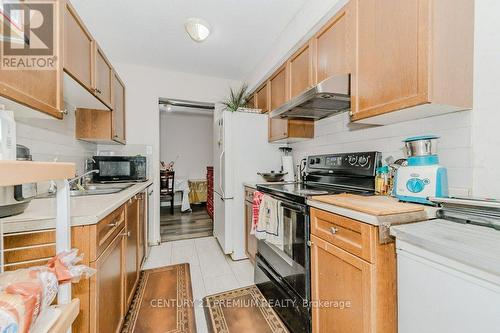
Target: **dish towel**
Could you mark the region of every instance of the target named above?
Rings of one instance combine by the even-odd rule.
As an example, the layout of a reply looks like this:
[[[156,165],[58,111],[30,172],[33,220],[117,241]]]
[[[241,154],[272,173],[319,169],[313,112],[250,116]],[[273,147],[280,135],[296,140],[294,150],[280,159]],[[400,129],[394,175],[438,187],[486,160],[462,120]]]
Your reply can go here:
[[[252,227],[250,233],[252,235],[254,235],[257,227],[259,215],[260,206],[264,195],[263,193],[258,191],[254,191],[253,195],[252,210]]]
[[[260,203],[259,215],[255,233],[257,239],[263,240],[274,245],[283,251],[283,226],[281,213],[281,205],[279,201],[267,195],[263,195],[261,205]]]

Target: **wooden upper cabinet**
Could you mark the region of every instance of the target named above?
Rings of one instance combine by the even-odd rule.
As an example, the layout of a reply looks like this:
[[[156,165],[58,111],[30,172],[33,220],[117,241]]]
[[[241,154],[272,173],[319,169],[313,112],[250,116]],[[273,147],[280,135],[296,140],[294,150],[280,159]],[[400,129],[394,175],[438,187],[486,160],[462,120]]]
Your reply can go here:
[[[383,0],[357,0],[358,39],[357,44],[357,90],[355,94],[356,104],[352,111],[352,120],[374,117],[364,122],[379,124],[410,119],[472,108],[472,85],[474,0],[445,0],[441,1],[421,0]],[[412,107],[411,112],[406,112],[397,117],[385,114]],[[436,103],[439,107],[430,105]]]
[[[111,107],[112,92],[113,70],[111,65],[101,48],[94,42],[95,52],[95,74],[94,91],[96,96],[104,103],[108,106]]]
[[[94,52],[93,47],[93,38],[72,6],[68,1],[64,1],[64,69],[67,73],[88,90],[93,92],[93,70],[94,72],[93,56]]]
[[[269,112],[269,91],[268,89],[269,87],[267,83],[261,87],[257,90],[256,95],[256,107],[262,110],[263,114]]]
[[[294,119],[293,120],[269,118],[269,127],[268,129],[270,142],[293,142],[314,137],[314,121],[310,120]],[[284,65],[276,71],[269,81],[269,93],[270,99],[269,103],[270,107],[270,111],[274,110],[282,105],[290,99],[290,77],[289,73],[290,63]],[[298,69],[300,60],[297,60],[296,67]],[[300,83],[294,86],[299,87]],[[299,59],[302,54],[298,54]]]
[[[295,53],[289,60],[287,65],[288,67],[290,91],[290,98],[293,98],[313,86],[313,65],[314,67],[313,58],[313,43],[309,42]]]
[[[312,40],[315,50],[314,60],[316,67],[314,82],[318,83],[333,75],[346,74],[352,71],[354,61],[355,27],[355,12],[356,0],[352,0],[344,7],[315,35]]]
[[[10,70],[0,69],[0,96],[1,96],[59,119],[63,118],[64,101],[61,88],[63,80],[62,57],[63,52],[62,47],[63,43],[61,30],[55,32],[54,49],[54,55],[59,59],[52,70],[45,69],[41,70]],[[4,18],[0,14],[0,39],[6,32]],[[21,36],[18,37],[24,42],[19,42],[19,47],[25,48],[29,47]],[[11,43],[16,44],[15,40],[11,40]],[[55,19],[62,19],[62,16]]]
[[[289,93],[287,87],[287,75],[286,66],[282,66],[270,79],[269,83],[270,85],[270,111],[272,111],[279,107],[287,101],[289,100]]]
[[[119,77],[116,72],[113,72],[113,87],[112,94],[113,98],[112,125],[112,140],[122,143],[126,143],[126,127],[125,94],[125,86]]]

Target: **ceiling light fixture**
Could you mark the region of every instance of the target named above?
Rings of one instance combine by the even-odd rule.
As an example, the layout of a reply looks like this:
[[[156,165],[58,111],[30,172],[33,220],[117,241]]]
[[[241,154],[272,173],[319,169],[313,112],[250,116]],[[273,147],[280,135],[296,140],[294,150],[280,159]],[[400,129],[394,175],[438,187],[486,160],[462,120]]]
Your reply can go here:
[[[207,22],[201,19],[197,18],[189,18],[186,23],[185,26],[186,31],[190,37],[190,38],[196,42],[202,42],[206,39],[207,39],[210,33],[210,27]]]

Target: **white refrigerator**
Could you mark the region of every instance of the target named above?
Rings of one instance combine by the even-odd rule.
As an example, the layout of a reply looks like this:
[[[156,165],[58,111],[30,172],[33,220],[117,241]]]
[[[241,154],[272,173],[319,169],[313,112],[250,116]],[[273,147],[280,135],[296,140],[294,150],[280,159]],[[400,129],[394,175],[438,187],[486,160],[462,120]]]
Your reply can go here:
[[[256,172],[268,172],[272,170],[278,171],[281,167],[281,155],[278,149],[281,145],[268,143],[268,115],[239,112],[231,112],[224,109],[222,105],[216,105],[214,116],[214,235],[225,253],[230,254],[233,260],[247,259],[245,252],[245,219],[244,196],[244,182],[261,182],[263,180]]]

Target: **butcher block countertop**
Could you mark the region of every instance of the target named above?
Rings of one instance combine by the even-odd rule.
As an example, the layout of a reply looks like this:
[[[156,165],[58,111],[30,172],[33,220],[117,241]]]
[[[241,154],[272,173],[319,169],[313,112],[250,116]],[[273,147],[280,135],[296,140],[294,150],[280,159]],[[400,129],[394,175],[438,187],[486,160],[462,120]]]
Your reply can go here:
[[[311,197],[307,202],[310,206],[370,224],[377,226],[383,226],[388,227],[392,225],[423,221],[435,218],[436,208],[417,204],[401,203],[395,198],[384,196],[362,196],[350,194],[338,194],[336,195],[327,195]]]
[[[363,196],[344,193],[342,194],[334,195],[316,196],[311,198],[314,200],[341,207],[351,209],[372,215],[381,216],[392,215],[397,214],[419,212],[424,211],[424,207],[421,205],[399,202],[393,198],[385,196]]]

